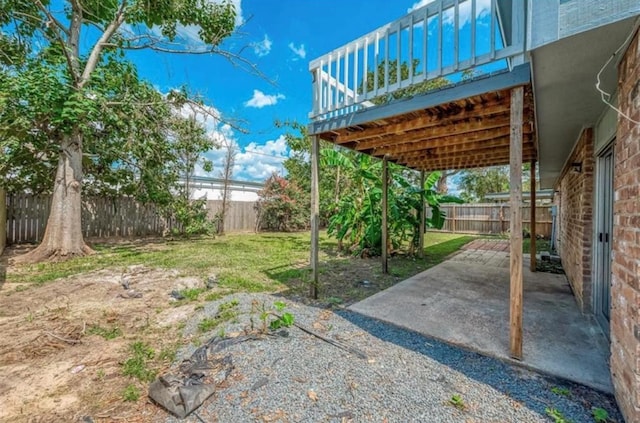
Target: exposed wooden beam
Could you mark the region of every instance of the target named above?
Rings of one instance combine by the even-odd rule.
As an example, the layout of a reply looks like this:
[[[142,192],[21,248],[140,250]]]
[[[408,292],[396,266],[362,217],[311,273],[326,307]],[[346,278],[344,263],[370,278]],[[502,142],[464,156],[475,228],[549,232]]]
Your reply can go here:
[[[384,274],[388,274],[388,258],[387,260],[388,251],[387,247],[388,241],[388,169],[388,162],[387,157],[383,157],[382,166],[382,235],[381,248],[382,270]]]
[[[397,123],[386,125],[369,127],[357,126],[358,130],[353,131],[353,127],[340,130],[340,134],[335,138],[334,142],[341,144],[356,141],[364,141],[368,139],[383,136],[389,134],[405,132],[409,130],[414,130],[448,125],[467,120],[471,118],[486,118],[496,115],[509,114],[509,105],[502,102],[492,102],[483,106],[479,105],[474,105],[472,110],[468,110],[461,108],[458,114],[444,118],[440,113],[430,113],[426,112],[415,118],[401,121]]]
[[[320,151],[319,144],[319,136],[311,136],[312,147],[311,152],[311,240],[311,256],[310,258],[312,270],[312,278],[310,286],[310,296],[314,299],[318,299],[319,271],[319,204],[320,200],[319,191],[319,172],[320,160],[319,155]]]
[[[511,97],[511,123],[510,186],[510,356],[521,361],[523,357],[523,277],[522,236],[522,126],[523,100],[523,87],[512,88]]]
[[[424,258],[424,238],[426,226],[426,203],[424,194],[421,198],[421,207],[420,214],[419,235],[418,258]],[[425,180],[425,172],[421,170],[420,175],[420,190],[424,190]]]
[[[431,158],[406,160],[399,163],[405,165],[412,167],[419,166],[427,166],[436,169],[450,169],[445,167],[439,167],[450,163],[464,165],[465,163],[474,164],[479,164],[488,162],[492,163],[496,162],[504,164],[509,164],[510,154],[508,148],[496,148],[489,152],[469,152],[449,153]],[[527,147],[522,152],[522,159],[528,161],[534,157],[535,151],[532,147]]]
[[[530,223],[531,228],[530,231],[530,269],[532,272],[536,272],[536,253],[537,255],[536,246],[537,237],[536,228],[536,160],[531,160],[530,179]]]
[[[500,115],[492,119],[479,119],[473,118],[467,121],[454,123],[449,125],[410,131],[398,134],[391,134],[385,137],[381,137],[356,143],[353,148],[358,151],[364,151],[374,149],[381,149],[385,147],[395,147],[401,144],[409,144],[408,151],[419,149],[419,146],[411,147],[410,143],[424,142],[430,140],[437,140],[446,137],[455,137],[459,138],[466,134],[474,133],[478,132],[483,133],[486,131],[498,128],[509,128],[509,117],[506,113],[505,115]],[[384,152],[381,150],[376,150],[377,155]]]

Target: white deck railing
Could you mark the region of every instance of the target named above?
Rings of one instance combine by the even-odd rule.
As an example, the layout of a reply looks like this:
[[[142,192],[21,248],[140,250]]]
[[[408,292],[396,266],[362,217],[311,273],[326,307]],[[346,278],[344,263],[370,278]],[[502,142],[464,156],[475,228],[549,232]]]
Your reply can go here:
[[[436,0],[403,17],[310,62],[310,70],[313,76],[313,108],[309,118],[320,120],[352,112],[372,105],[371,100],[423,82],[441,77],[451,77],[453,83],[462,71],[469,70],[497,61],[504,61],[506,66],[512,66],[524,60],[525,42],[525,0],[500,1],[496,0]],[[498,10],[502,4],[508,4],[511,10]],[[505,17],[510,17],[511,22],[504,22]]]

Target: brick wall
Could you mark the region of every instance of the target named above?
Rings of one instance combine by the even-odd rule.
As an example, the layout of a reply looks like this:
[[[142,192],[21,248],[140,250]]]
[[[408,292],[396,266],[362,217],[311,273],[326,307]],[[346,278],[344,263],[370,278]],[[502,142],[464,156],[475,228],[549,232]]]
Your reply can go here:
[[[640,200],[639,196],[640,174],[640,125],[631,122],[619,116],[615,149],[614,186],[614,216],[611,302],[611,369],[617,400],[628,422],[640,422],[640,250]],[[622,111],[636,121],[640,121],[640,36],[637,32],[619,66],[618,100]]]
[[[583,312],[592,312],[592,292],[591,261],[593,208],[594,168],[593,148],[594,142],[593,129],[587,128],[582,132],[559,181],[559,194],[555,200],[559,203],[558,218],[558,248],[562,261],[563,267],[574,292],[578,305]],[[572,170],[571,163],[582,163],[582,169],[579,173]]]

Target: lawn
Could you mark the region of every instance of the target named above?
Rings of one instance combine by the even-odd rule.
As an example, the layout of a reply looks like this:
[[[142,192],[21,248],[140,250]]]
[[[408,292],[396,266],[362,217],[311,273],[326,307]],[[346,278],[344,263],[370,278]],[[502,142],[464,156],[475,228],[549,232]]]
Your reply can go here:
[[[18,268],[10,268],[7,275],[7,282],[23,284],[22,289],[75,275],[106,269],[124,269],[130,266],[142,264],[148,268],[171,269],[178,271],[180,275],[205,278],[215,274],[220,289],[226,292],[280,292],[285,295],[306,296],[310,276],[309,259],[310,233],[263,233],[259,234],[231,234],[214,238],[201,238],[186,240],[163,240],[100,244],[95,245],[96,255],[60,263],[46,263]],[[330,298],[332,302],[349,302],[358,300],[437,264],[474,238],[470,236],[430,232],[425,235],[425,257],[421,259],[399,255],[390,257],[388,275],[382,275],[379,258],[360,259],[338,253],[336,241],[322,233],[320,238],[321,284],[320,294],[324,299]],[[371,283],[363,290],[360,283],[365,280]]]

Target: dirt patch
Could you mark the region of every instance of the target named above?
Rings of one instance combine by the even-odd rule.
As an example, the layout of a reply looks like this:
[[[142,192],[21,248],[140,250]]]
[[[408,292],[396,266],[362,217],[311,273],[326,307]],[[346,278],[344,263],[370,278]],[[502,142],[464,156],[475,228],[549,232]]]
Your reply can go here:
[[[151,422],[158,410],[143,399],[127,403],[122,400],[122,392],[131,383],[138,384],[144,397],[146,385],[123,376],[121,363],[127,359],[131,342],[140,341],[148,343],[157,351],[175,349],[178,343],[190,341],[181,339],[180,324],[194,313],[195,303],[173,301],[169,294],[172,290],[193,287],[197,282],[191,278],[183,280],[175,271],[160,271],[139,265],[120,270],[103,270],[58,280],[40,286],[28,284],[16,284],[8,280],[0,287],[0,332],[2,336],[0,347],[0,396],[4,399],[0,412],[0,421],[24,422],[29,421],[77,421],[84,416],[91,416],[96,421],[107,421],[120,417],[134,417]],[[169,353],[167,366],[171,358]]]

